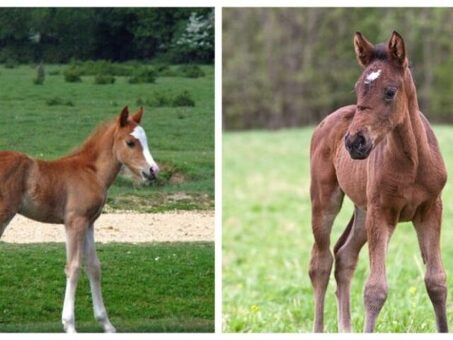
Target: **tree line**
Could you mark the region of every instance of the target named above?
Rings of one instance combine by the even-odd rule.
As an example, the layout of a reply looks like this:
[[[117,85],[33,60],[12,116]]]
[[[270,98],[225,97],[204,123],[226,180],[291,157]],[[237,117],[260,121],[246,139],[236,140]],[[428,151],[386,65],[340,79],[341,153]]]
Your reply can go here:
[[[453,9],[447,8],[289,8],[237,8],[223,9],[223,124],[225,129],[277,128],[315,124],[336,108],[355,102],[354,85],[362,70],[356,63],[352,40],[355,32],[360,30],[372,43],[387,42],[393,30],[398,31],[404,38],[417,88],[421,110],[433,121],[453,123],[453,45],[451,41],[453,34]]]
[[[214,63],[214,13],[212,8],[0,8],[0,63],[11,61],[22,63],[36,62],[55,63],[65,63],[72,59],[79,60],[105,60],[116,61],[158,59],[164,62],[183,63]]]

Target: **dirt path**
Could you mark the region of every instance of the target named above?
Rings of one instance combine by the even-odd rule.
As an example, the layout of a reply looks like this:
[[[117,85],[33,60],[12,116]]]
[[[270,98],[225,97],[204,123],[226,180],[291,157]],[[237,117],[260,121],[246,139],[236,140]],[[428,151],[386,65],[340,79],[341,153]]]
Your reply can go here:
[[[148,214],[126,213],[114,213],[102,214],[95,224],[95,238],[97,242],[121,242],[140,243],[144,242],[209,241],[214,241],[214,211],[204,212],[181,212]],[[16,214],[14,219],[10,222],[1,239],[3,242],[18,243],[59,242],[65,242],[65,234],[63,225],[48,224],[40,223]]]

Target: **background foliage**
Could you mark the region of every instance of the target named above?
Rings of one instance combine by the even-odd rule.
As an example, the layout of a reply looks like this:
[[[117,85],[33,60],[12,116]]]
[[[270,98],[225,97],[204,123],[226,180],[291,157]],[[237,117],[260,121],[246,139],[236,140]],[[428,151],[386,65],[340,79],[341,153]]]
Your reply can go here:
[[[373,43],[388,41],[393,30],[398,31],[404,37],[418,90],[419,100],[421,108],[431,121],[452,122],[453,61],[453,45],[451,41],[453,30],[453,9],[448,8],[377,8],[280,8],[274,9],[262,8],[244,9],[224,8],[223,13],[223,119],[225,129],[276,128],[317,123],[328,113],[341,106],[355,102],[354,84],[360,74],[360,69],[355,60],[352,39],[355,31],[360,31]]]
[[[102,59],[116,61],[153,59],[157,57],[164,61],[183,63],[191,62],[214,63],[214,45],[213,9],[209,8],[0,8],[0,62],[13,61],[24,63],[44,61],[46,63],[65,63],[71,59],[92,60]],[[200,42],[204,47],[200,50]]]

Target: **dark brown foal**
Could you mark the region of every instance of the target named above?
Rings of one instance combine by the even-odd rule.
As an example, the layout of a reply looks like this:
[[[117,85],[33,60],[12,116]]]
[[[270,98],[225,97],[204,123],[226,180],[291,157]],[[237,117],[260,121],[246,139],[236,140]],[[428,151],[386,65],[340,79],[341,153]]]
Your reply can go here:
[[[361,248],[368,240],[370,271],[364,293],[366,318],[364,331],[373,332],[376,320],[387,296],[387,288],[385,262],[388,242],[398,222],[412,221],[416,230],[423,259],[426,265],[425,284],[433,305],[439,332],[448,332],[446,309],[447,283],[440,252],[440,235],[442,208],[441,193],[447,178],[446,169],[434,134],[427,120],[419,110],[416,90],[408,64],[404,41],[398,33],[394,32],[387,44],[373,45],[359,33],[355,34],[354,43],[357,60],[364,70],[356,84],[357,104],[340,108],[322,121],[313,134],[311,146],[311,181],[312,225],[315,242],[313,247],[309,273],[315,293],[315,312],[314,331],[323,332],[324,298],[333,263],[335,258],[335,278],[337,282],[338,317],[340,331],[351,331],[350,298],[350,286]],[[345,193],[355,205],[354,214],[344,232],[334,247],[334,257],[330,250],[330,233],[333,222],[340,209]]]

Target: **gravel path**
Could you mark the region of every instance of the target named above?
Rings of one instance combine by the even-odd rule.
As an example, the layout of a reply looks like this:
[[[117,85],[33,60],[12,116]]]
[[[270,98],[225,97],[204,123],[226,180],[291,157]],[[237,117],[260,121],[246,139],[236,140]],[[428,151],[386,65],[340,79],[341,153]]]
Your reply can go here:
[[[112,213],[102,214],[95,224],[95,236],[96,242],[128,242],[132,243],[157,242],[214,241],[214,211],[204,212],[181,212],[148,214],[126,213]],[[17,214],[6,229],[1,239],[3,242],[18,243],[61,242],[65,242],[65,234],[63,225],[45,224],[28,219]]]

